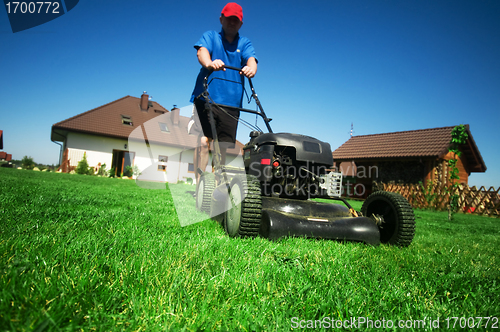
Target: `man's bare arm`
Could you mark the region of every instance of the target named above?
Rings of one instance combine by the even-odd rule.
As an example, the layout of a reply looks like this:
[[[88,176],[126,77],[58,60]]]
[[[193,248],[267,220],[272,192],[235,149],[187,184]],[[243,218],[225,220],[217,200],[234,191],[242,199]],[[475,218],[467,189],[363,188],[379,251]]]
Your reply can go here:
[[[204,47],[200,47],[199,49],[198,47],[197,55],[199,63],[205,68],[209,69],[213,69],[215,71],[221,70],[225,70],[224,65],[225,65],[223,61],[219,59],[216,59],[212,61],[209,51],[205,48]]]
[[[257,62],[255,58],[254,57],[250,57],[247,62],[246,66],[242,68],[241,72],[247,77],[249,78],[253,78],[255,75],[257,71]]]

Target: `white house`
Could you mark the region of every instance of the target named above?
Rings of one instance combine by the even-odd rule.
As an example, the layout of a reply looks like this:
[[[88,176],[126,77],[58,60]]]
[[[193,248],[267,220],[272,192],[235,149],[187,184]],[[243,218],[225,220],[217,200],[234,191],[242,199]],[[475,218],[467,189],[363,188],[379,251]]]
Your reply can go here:
[[[96,169],[105,163],[107,169],[113,168],[116,175],[123,174],[127,166],[137,166],[143,178],[153,181],[157,181],[174,183],[195,178],[193,159],[194,150],[198,141],[198,135],[190,135],[187,130],[187,126],[190,119],[179,115],[179,108],[174,108],[169,111],[156,102],[148,100],[149,96],[144,92],[140,98],[127,96],[57,123],[52,126],[51,135],[51,140],[61,145],[60,168],[61,172],[69,172],[74,169],[85,154],[89,165]],[[231,154],[236,155],[240,154],[242,144],[237,142],[235,148],[227,151]]]

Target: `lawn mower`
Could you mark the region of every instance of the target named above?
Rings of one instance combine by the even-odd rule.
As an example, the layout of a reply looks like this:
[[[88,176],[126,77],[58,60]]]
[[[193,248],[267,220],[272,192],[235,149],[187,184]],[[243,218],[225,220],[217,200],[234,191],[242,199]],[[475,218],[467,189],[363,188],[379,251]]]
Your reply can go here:
[[[271,119],[267,117],[256,93],[251,79],[247,79],[251,93],[249,100],[255,100],[256,110],[232,107],[215,103],[209,93],[209,85],[216,77],[209,79],[211,72],[204,77],[204,91],[200,96],[206,101],[206,107],[214,136],[213,143],[214,172],[201,172],[200,178],[196,191],[196,207],[220,223],[229,236],[254,237],[261,236],[272,240],[290,236],[363,242],[374,246],[384,243],[400,246],[407,246],[411,244],[415,230],[415,219],[412,207],[403,196],[391,192],[377,191],[369,195],[362,206],[361,211],[355,211],[347,201],[341,197],[342,185],[342,174],[334,170],[332,152],[329,144],[308,136],[289,133],[274,133],[270,125]],[[221,164],[220,147],[216,133],[213,111],[216,107],[225,112],[229,110],[254,114],[262,119],[267,129],[266,134],[256,125],[252,125],[238,117],[238,121],[250,127],[250,140],[243,148],[243,163],[238,166]],[[324,202],[324,198],[339,201],[340,205]],[[240,68],[225,66],[226,70],[241,70]],[[244,79],[234,84],[244,84]]]

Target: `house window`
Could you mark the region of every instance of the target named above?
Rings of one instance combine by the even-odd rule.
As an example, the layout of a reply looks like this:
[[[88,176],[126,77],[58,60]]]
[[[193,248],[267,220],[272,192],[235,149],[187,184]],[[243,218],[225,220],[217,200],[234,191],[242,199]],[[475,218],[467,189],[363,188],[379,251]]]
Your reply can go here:
[[[166,123],[160,122],[159,121],[160,130],[163,132],[168,133],[169,131],[169,130]]]
[[[193,173],[195,172],[194,168],[194,164],[193,163],[189,163],[188,166],[188,173]]]
[[[132,126],[133,124],[132,120],[130,116],[121,115],[122,120],[122,124]]]
[[[154,112],[159,114],[163,114],[166,112],[159,110],[155,109]]]
[[[161,171],[166,172],[167,166],[168,156],[164,156],[160,155],[158,158],[158,171]]]

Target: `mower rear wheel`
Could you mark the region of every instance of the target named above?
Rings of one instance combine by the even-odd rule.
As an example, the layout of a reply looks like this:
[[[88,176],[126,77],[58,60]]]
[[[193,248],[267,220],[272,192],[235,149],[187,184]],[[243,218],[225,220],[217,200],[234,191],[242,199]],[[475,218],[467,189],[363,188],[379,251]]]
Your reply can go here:
[[[398,246],[405,247],[410,245],[415,233],[415,218],[413,210],[411,206],[406,199],[401,195],[396,193],[383,191],[377,191],[368,196],[361,208],[361,212],[364,216],[372,218],[378,225],[380,233],[380,242]]]
[[[196,200],[196,208],[203,212],[210,213],[211,203],[211,197],[215,187],[215,174],[208,172],[204,172],[200,177],[199,184],[197,185]]]
[[[227,233],[233,237],[258,237],[260,226],[262,215],[262,201],[261,196],[260,183],[256,177],[252,175],[241,175],[234,178],[230,187],[230,193],[224,218],[224,227]]]

